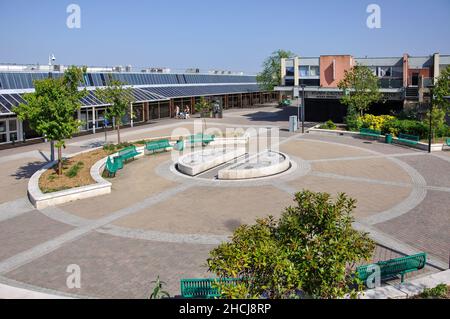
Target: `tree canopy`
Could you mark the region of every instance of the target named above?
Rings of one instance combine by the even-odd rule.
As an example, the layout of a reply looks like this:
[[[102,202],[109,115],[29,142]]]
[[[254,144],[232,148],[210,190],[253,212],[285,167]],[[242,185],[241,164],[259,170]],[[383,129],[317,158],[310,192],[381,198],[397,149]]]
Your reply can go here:
[[[39,134],[43,136],[47,139],[55,142],[59,152],[59,173],[61,173],[61,147],[65,147],[64,140],[72,137],[74,133],[78,132],[81,122],[74,117],[81,104],[80,99],[87,94],[86,89],[80,90],[78,89],[84,81],[83,77],[84,69],[73,66],[67,69],[62,77],[58,78],[51,78],[34,81],[35,92],[25,94],[23,98],[26,102],[13,109],[21,121],[28,121],[31,128]]]
[[[366,66],[357,65],[348,70],[345,71],[344,79],[339,82],[338,87],[344,91],[344,95],[341,99],[341,103],[348,106],[349,112],[356,111],[362,115],[368,110],[372,103],[379,101],[381,99],[382,95],[379,89],[379,81],[376,75]]]
[[[291,58],[295,56],[293,52],[282,50],[281,49],[272,53],[263,63],[263,68],[262,72],[257,75],[257,81],[261,88],[266,91],[273,91],[274,87],[280,85],[281,81],[281,58]]]
[[[110,121],[114,121],[117,132],[118,138],[118,143],[121,144],[120,137],[120,128],[123,124],[123,119],[127,113],[130,108],[131,103],[135,101],[131,87],[125,87],[125,84],[117,80],[110,79],[108,86],[104,88],[100,88],[96,89],[96,95],[103,101],[109,105],[107,107],[105,111],[105,117]],[[132,117],[135,115],[131,114],[129,115]]]
[[[244,279],[241,283],[234,285],[221,284],[223,296],[227,298],[257,298],[264,296],[271,298],[290,298],[294,297],[331,298],[341,297],[348,293],[355,294],[361,287],[352,273],[355,263],[372,258],[374,243],[367,235],[352,228],[353,219],[352,213],[356,201],[341,193],[334,201],[330,194],[303,191],[295,194],[295,205],[285,209],[279,221],[272,217],[259,219],[255,225],[242,225],[234,233],[231,241],[223,244],[211,251],[208,261],[209,270],[221,277],[231,277]]]
[[[435,106],[443,110],[444,112],[448,113],[450,109],[450,102],[444,98],[450,96],[450,66],[446,66],[448,67],[442,71],[437,79],[434,90],[434,106]]]

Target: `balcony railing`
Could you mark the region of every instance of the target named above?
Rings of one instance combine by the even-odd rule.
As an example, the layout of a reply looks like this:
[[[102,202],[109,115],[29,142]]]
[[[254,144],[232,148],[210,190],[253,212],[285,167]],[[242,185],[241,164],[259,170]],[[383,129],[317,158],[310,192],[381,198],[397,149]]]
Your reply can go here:
[[[421,88],[426,88],[434,83],[434,78],[432,77],[427,77],[420,76],[416,77],[408,77],[408,86],[411,86]]]
[[[402,88],[403,86],[403,79],[401,78],[381,78],[380,80],[379,78],[380,87],[383,88]]]

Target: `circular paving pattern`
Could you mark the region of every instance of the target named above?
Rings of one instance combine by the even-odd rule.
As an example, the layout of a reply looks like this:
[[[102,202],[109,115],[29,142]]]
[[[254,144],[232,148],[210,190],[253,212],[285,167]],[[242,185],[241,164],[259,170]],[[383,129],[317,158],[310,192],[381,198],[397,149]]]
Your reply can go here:
[[[78,296],[144,298],[150,289],[150,282],[158,275],[166,282],[172,295],[178,293],[180,278],[209,277],[205,263],[210,250],[227,239],[239,225],[253,223],[256,218],[272,215],[278,218],[285,207],[293,204],[293,194],[304,189],[326,192],[336,195],[343,191],[358,201],[354,214],[356,228],[367,231],[381,244],[394,250],[403,252],[426,251],[434,265],[441,266],[447,262],[450,245],[449,213],[450,201],[450,177],[439,173],[450,169],[450,157],[447,152],[431,155],[411,149],[345,137],[285,134],[280,140],[279,151],[289,157],[292,167],[278,175],[248,180],[231,181],[214,179],[215,170],[196,177],[190,177],[177,171],[169,153],[147,156],[130,163],[112,181],[112,194],[69,203],[39,211],[33,209],[21,192],[27,179],[21,176],[11,177],[18,164],[24,166],[35,161],[39,154],[27,154],[5,163],[2,174],[4,195],[0,211],[9,213],[0,215],[0,232],[3,245],[0,249],[0,282],[41,291],[49,290]],[[71,264],[80,265],[83,274],[81,290],[72,290],[66,287],[67,267]]]

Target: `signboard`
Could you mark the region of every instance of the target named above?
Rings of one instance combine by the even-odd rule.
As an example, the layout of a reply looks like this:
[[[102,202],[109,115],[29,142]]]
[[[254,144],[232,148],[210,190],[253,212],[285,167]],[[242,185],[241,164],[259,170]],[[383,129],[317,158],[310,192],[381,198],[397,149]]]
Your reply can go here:
[[[341,99],[343,95],[343,92],[339,91],[306,91],[305,94],[305,98],[310,99]],[[396,100],[398,101],[403,100],[403,96],[402,92],[382,92],[383,98],[387,100]]]

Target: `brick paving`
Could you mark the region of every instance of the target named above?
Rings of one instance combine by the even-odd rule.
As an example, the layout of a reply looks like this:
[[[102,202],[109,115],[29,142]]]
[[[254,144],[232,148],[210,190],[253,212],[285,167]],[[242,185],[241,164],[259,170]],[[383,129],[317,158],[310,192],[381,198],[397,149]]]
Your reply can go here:
[[[214,247],[205,245],[198,245],[159,243],[133,239],[127,239],[94,233],[90,234],[76,241],[67,244],[63,247],[45,256],[35,260],[7,274],[6,277],[31,285],[44,287],[73,294],[103,298],[148,298],[153,286],[150,282],[158,276],[167,283],[167,289],[173,297],[180,293],[179,283],[181,278],[199,278],[212,275],[207,273],[205,265],[208,252]],[[67,289],[66,280],[69,275],[66,271],[70,264],[79,265],[81,270],[81,289]]]
[[[311,171],[285,178],[276,178],[260,184],[237,184],[233,187],[198,185],[187,179],[173,178],[169,170],[160,169],[171,159],[169,154],[145,157],[128,164],[113,181],[113,194],[60,205],[47,215],[35,210],[27,212],[27,206],[22,203],[29,178],[42,164],[49,144],[39,144],[11,150],[0,150],[0,209],[8,209],[0,223],[0,269],[4,270],[2,276],[34,286],[85,296],[108,298],[146,298],[152,288],[150,281],[160,275],[172,295],[179,294],[179,278],[212,276],[206,272],[205,262],[214,242],[229,235],[240,224],[253,222],[255,218],[271,214],[276,215],[292,202],[292,194],[302,189],[329,192],[333,194],[344,191],[359,201],[355,216],[358,222],[375,221],[371,225],[380,235],[385,234],[418,251],[426,251],[443,264],[447,262],[450,251],[450,190],[449,161],[444,160],[450,152],[440,152],[433,157],[416,150],[356,138],[312,135],[301,136],[287,132],[287,117],[294,109],[265,108],[226,112],[223,120],[207,119],[207,127],[268,126],[276,125],[282,129],[279,136],[287,142],[281,145],[281,150],[311,166]],[[192,122],[177,120],[162,120],[155,124],[122,130],[123,140],[132,140],[170,134],[175,127],[192,128]],[[103,132],[93,135],[78,137],[68,142],[67,154],[102,144]],[[82,270],[82,289],[74,291],[66,287],[66,267],[70,264],[79,264]],[[397,247],[377,247],[372,261],[391,259],[402,255]],[[418,276],[438,270],[428,267],[422,271],[408,276]],[[115,132],[109,132],[110,139],[115,138]],[[78,227],[68,226],[75,221]],[[381,214],[385,222],[379,223]]]
[[[434,191],[428,191],[426,198],[420,205],[407,214],[380,224],[375,225],[375,227],[386,233],[391,235],[406,243],[418,248],[419,250],[428,252],[444,261],[448,261],[450,256],[450,208],[449,193]]]
[[[0,222],[0,260],[4,260],[50,239],[72,230],[72,227],[55,221],[46,217],[35,210],[31,212]]]

